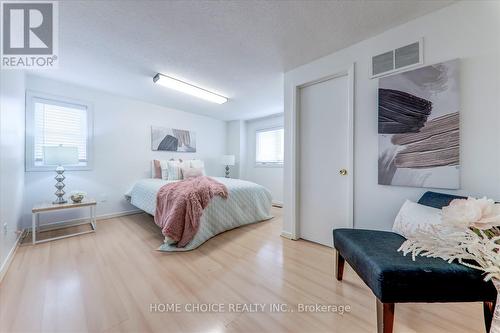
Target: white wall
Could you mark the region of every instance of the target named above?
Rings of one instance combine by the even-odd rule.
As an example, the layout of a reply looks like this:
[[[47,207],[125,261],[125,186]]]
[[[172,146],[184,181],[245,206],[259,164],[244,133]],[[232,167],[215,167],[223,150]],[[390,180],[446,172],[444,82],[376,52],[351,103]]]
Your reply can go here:
[[[0,268],[2,268],[9,254],[12,250],[18,238],[21,227],[22,210],[24,183],[24,132],[25,114],[24,110],[25,98],[25,73],[17,70],[6,70],[1,72],[0,79]],[[5,233],[4,224],[7,225]]]
[[[220,160],[226,149],[226,122],[211,118],[167,108],[86,88],[33,76],[27,76],[27,89],[92,102],[94,107],[94,165],[92,171],[66,171],[65,191],[82,190],[98,200],[97,211],[98,216],[135,210],[124,198],[124,193],[140,178],[151,177],[151,159],[181,158],[186,159],[199,158],[205,160],[207,175],[222,176],[224,172]],[[197,153],[176,153],[151,151],[150,130],[151,125],[193,130],[197,136]],[[25,180],[25,227],[30,225],[30,209],[35,202],[50,200],[54,198],[54,172],[27,172]],[[81,212],[75,211],[61,215],[46,215],[41,219],[42,223],[59,219],[81,218]]]
[[[242,178],[262,185],[269,189],[273,197],[273,203],[279,204],[283,204],[283,167],[270,167],[256,166],[255,162],[256,146],[256,131],[258,130],[280,126],[283,126],[284,119],[282,114],[278,115],[246,121],[246,155],[246,160],[244,164],[244,172]]]
[[[461,172],[462,190],[444,192],[493,197],[500,201],[500,2],[469,1],[457,3],[390,30],[382,34],[285,73],[285,211],[284,232],[292,232],[291,216],[294,205],[291,201],[291,162],[292,144],[291,129],[293,120],[290,115],[292,106],[292,95],[295,83],[312,78],[319,78],[328,74],[344,70],[355,62],[355,133],[354,180],[355,184],[354,213],[354,224],[355,228],[390,229],[399,208],[405,199],[417,200],[427,189],[377,185],[378,140],[377,135],[377,99],[378,79],[369,80],[369,64],[371,56],[410,43],[424,36],[424,59],[426,65],[457,58],[461,58]],[[323,153],[318,150],[318,157]]]

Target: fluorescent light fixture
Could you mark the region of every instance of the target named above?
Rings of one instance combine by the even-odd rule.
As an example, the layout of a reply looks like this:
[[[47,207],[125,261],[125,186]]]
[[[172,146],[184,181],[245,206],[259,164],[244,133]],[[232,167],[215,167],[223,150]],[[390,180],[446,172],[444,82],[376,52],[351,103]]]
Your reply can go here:
[[[168,76],[158,73],[153,78],[153,82],[174,90],[188,94],[205,100],[219,104],[223,104],[229,100],[225,97],[195,86]]]

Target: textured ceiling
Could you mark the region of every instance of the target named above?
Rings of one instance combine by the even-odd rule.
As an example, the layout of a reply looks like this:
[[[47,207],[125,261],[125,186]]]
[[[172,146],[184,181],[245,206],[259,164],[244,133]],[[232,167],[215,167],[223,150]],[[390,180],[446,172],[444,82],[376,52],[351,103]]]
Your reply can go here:
[[[251,118],[281,112],[283,105],[283,72],[353,44],[417,17],[445,6],[453,1],[250,1],[138,1],[60,1],[59,15],[60,25],[60,69],[36,72],[38,75],[74,83],[182,110],[206,115],[226,120]],[[223,105],[213,104],[152,84],[152,76],[158,72],[176,77],[229,97],[230,101]]]

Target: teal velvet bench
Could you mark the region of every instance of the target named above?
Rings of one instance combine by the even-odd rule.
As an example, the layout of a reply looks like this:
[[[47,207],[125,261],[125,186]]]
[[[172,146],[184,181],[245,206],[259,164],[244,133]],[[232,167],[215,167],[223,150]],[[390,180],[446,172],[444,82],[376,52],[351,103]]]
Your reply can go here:
[[[391,333],[393,329],[395,303],[422,302],[428,303],[437,302],[483,302],[485,324],[487,332],[491,323],[497,292],[492,282],[483,282],[483,276],[481,272],[456,263],[450,264],[439,258],[418,257],[413,261],[411,255],[404,256],[397,250],[406,238],[392,232],[356,229],[337,229],[333,231],[334,246],[336,254],[336,279],[342,281],[345,260],[368,286],[376,296],[377,310],[377,332],[382,333]],[[450,201],[459,197],[450,195],[431,192],[426,192],[420,199],[418,203],[438,208],[448,205]]]

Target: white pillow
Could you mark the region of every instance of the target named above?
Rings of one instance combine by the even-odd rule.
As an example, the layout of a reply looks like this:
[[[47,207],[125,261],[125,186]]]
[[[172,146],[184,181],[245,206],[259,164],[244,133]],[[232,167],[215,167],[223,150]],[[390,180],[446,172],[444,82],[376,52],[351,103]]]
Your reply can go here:
[[[203,169],[199,168],[183,168],[181,169],[182,171],[183,179],[185,179],[203,176]]]
[[[179,163],[180,168],[190,168],[190,161],[188,160],[179,160],[180,165]]]
[[[166,160],[160,160],[160,164],[162,180],[168,180],[168,165]]]
[[[168,171],[167,180],[181,180],[182,178],[182,174],[180,164],[181,163],[177,160],[173,160],[175,161],[167,161],[167,169]]]
[[[182,168],[189,168],[189,161],[184,161],[182,162],[178,160],[171,160],[167,161],[167,169],[168,171],[167,180],[182,180]]]
[[[425,229],[432,225],[441,223],[442,211],[439,209],[423,205],[407,200],[406,200],[395,219],[393,226],[392,231],[401,235],[406,238],[413,237],[417,228]]]
[[[204,177],[205,173],[204,161],[199,159],[194,159],[190,161],[190,168],[195,168],[200,169],[202,170],[202,174]]]

